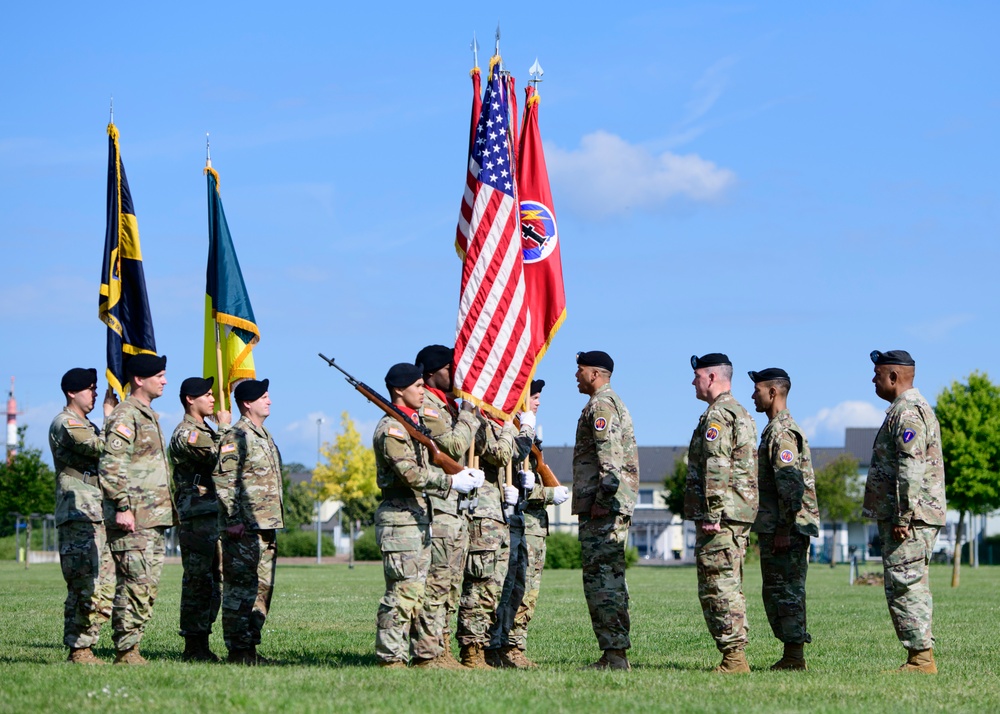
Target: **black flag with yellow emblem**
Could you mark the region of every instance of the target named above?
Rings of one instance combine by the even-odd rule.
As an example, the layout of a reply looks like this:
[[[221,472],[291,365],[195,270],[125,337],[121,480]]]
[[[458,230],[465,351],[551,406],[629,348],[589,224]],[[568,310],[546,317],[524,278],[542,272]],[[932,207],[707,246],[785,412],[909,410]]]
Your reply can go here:
[[[125,375],[125,361],[132,355],[143,353],[156,353],[153,325],[147,296],[137,222],[126,176],[120,153],[118,128],[111,122],[108,126],[109,147],[107,206],[107,221],[99,301],[99,317],[107,326],[107,379],[120,397],[124,399],[127,382]]]

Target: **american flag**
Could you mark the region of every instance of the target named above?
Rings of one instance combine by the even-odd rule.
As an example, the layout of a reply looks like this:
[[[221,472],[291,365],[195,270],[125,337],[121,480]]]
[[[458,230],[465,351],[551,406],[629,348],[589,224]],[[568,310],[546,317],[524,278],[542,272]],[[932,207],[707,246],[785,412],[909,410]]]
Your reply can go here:
[[[491,59],[491,72],[470,156],[466,190],[458,230],[465,256],[463,267],[455,349],[454,382],[457,393],[496,415],[510,418],[525,395],[535,364],[535,350],[532,345],[530,316],[526,302],[518,199],[513,162],[514,146],[512,139],[508,84],[501,72],[500,57]]]

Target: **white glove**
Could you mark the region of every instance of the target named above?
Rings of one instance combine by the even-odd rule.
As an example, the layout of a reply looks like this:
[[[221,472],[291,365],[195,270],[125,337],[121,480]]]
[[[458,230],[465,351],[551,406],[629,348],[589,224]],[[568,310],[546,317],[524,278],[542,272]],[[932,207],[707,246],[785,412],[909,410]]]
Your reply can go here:
[[[569,499],[570,493],[568,487],[562,486],[554,487],[553,498],[553,503],[556,505],[560,505]]]
[[[525,411],[518,414],[519,421],[522,427],[530,427],[533,431],[536,425],[536,414],[531,411]]]
[[[512,506],[517,504],[519,493],[517,488],[513,486],[504,486],[504,500],[506,504]]]
[[[535,487],[536,479],[534,472],[526,469],[519,472],[522,482],[523,487],[526,491],[530,491]]]
[[[464,494],[482,485],[485,477],[485,473],[477,469],[467,468],[452,476],[452,488],[458,492]]]

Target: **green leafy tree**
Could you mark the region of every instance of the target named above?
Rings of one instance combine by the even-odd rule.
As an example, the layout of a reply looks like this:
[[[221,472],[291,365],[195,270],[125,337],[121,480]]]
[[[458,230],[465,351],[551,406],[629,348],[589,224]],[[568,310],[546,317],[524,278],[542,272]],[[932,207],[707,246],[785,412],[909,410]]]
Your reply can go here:
[[[688,466],[687,451],[674,461],[673,470],[664,476],[664,485],[666,493],[661,495],[666,505],[672,513],[683,516],[684,499]]]
[[[844,454],[815,472],[816,495],[821,518],[831,522],[834,548],[831,552],[831,568],[836,566],[836,542],[840,524],[862,521],[863,486],[858,475],[858,462],[853,456]]]
[[[284,515],[285,529],[290,531],[298,529],[303,525],[314,522],[316,493],[311,483],[307,481],[295,483],[291,483],[290,474],[295,473],[309,473],[308,469],[304,464],[294,462],[283,465]]]
[[[39,449],[26,446],[24,437],[27,426],[18,429],[18,452],[9,463],[0,463],[0,525],[0,535],[11,535],[14,531],[14,519],[7,515],[11,513],[30,514],[34,513],[47,514],[53,513],[55,508],[55,473],[42,459],[42,453]]]
[[[374,523],[374,516],[378,503],[379,490],[377,486],[374,452],[362,444],[360,434],[346,411],[341,414],[341,433],[337,434],[332,443],[324,443],[321,452],[327,463],[318,465],[313,472],[313,484],[322,499],[332,498],[341,501],[345,518],[363,525]]]
[[[992,383],[985,373],[973,372],[965,384],[956,381],[939,394],[935,411],[941,427],[942,446],[945,465],[946,495],[949,507],[960,513],[954,552],[952,586],[957,588],[960,580],[961,536],[967,513],[984,514],[1000,506],[1000,387]]]

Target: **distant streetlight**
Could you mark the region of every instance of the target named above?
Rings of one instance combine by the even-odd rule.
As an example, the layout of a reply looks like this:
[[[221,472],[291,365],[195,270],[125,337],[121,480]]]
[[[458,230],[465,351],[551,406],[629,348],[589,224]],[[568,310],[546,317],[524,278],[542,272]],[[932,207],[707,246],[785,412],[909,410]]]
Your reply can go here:
[[[315,504],[316,516],[316,560],[317,564],[322,564],[322,536],[321,513],[321,502],[318,498],[318,493]],[[321,462],[322,454],[321,427],[325,420],[321,417],[316,419],[317,427],[317,465]]]

